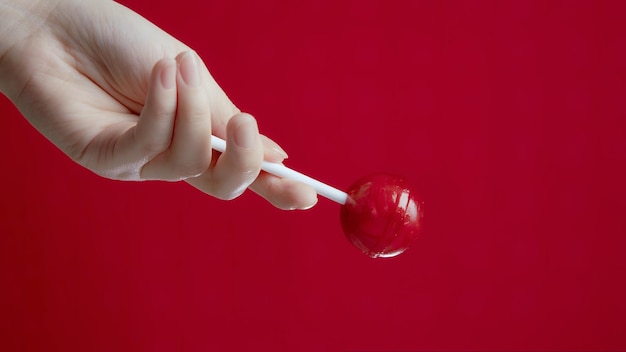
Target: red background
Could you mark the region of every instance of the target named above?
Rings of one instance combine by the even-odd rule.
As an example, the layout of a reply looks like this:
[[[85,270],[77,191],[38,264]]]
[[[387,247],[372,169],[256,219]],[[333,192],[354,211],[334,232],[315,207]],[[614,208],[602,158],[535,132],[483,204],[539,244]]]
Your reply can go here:
[[[160,182],[126,183],[102,179],[74,164],[29,126],[4,97],[1,101],[0,157],[2,161],[0,209],[0,351],[235,350],[626,350],[626,52],[625,1],[491,1],[469,2],[429,1],[178,1],[130,0],[123,2],[197,50],[235,104],[258,117],[262,132],[280,142],[291,155],[288,165],[343,189],[362,175],[382,171],[406,175],[425,199],[426,225],[421,238],[402,256],[389,260],[369,259],[349,244],[340,230],[337,205],[324,199],[310,212],[281,212],[249,193],[232,202],[217,201],[185,185]]]

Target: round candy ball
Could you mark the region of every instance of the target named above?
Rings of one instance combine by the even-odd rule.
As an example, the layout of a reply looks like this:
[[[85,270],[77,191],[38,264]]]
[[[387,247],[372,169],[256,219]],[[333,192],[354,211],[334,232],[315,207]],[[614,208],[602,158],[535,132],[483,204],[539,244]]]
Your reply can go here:
[[[348,200],[341,208],[340,213],[341,225],[346,236],[353,244],[367,255],[374,258],[381,257],[392,257],[400,254],[405,251],[417,236],[422,226],[423,214],[422,203],[415,192],[404,178],[385,174],[374,174],[361,179],[351,186],[347,191]]]

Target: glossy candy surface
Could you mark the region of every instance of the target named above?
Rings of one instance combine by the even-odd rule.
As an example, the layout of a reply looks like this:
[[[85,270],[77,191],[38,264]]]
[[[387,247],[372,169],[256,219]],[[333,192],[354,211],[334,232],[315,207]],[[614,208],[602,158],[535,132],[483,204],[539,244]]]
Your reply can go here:
[[[423,215],[422,202],[406,180],[401,177],[383,174],[374,174],[359,180],[347,190],[348,200],[341,208],[340,217],[343,230],[348,239],[365,254],[373,258],[382,257],[392,257],[400,254],[406,250],[419,233],[422,223]]]

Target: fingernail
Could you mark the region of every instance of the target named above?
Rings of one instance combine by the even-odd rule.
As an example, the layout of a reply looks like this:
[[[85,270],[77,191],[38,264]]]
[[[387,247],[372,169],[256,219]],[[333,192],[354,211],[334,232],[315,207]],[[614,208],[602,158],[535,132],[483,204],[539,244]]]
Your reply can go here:
[[[269,145],[269,150],[281,159],[287,159],[289,156],[286,151],[277,144],[277,143],[272,140],[268,138],[267,140]]]
[[[166,59],[168,60],[164,60],[163,66],[160,77],[162,86],[163,88],[168,89],[174,88],[175,84],[176,69],[176,65],[175,60],[171,59]]]
[[[250,116],[245,115],[245,120],[240,122],[238,127],[235,132],[234,138],[237,145],[242,148],[252,148],[256,146],[258,131],[255,120]]]
[[[318,198],[316,197],[314,202],[311,204],[310,205],[298,208],[298,210],[307,210],[313,208],[318,202]]]
[[[266,160],[272,162],[281,162],[288,158],[288,154],[286,153],[284,149],[275,142],[269,138],[265,136],[261,135],[261,137],[263,144],[265,153],[264,154]]]
[[[288,155],[282,148],[278,147],[274,147],[270,150],[279,156],[283,159],[287,159],[288,157]]]
[[[197,54],[192,51],[186,51],[180,59],[180,66],[179,68],[181,76],[184,82],[188,85],[192,87],[196,87],[200,85],[200,79],[198,67],[198,63]]]

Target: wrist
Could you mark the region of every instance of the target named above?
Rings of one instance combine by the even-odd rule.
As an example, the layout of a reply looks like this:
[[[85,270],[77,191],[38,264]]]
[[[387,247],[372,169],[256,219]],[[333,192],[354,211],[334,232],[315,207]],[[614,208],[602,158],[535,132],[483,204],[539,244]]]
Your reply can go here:
[[[12,57],[11,50],[17,46],[26,42],[32,36],[36,33],[44,30],[47,23],[47,19],[60,0],[0,0],[0,92],[5,93],[11,84],[12,74],[15,69],[15,64],[19,62],[19,58]]]

